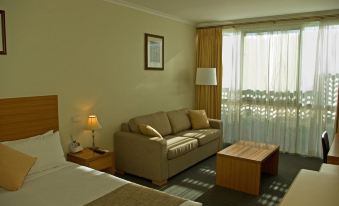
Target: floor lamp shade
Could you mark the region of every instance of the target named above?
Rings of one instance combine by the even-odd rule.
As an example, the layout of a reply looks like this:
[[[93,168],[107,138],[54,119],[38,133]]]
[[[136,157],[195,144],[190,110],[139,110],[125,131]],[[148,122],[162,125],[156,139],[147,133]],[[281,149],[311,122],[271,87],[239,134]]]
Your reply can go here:
[[[217,85],[216,72],[216,68],[197,68],[196,76],[196,80],[195,84],[198,85]]]

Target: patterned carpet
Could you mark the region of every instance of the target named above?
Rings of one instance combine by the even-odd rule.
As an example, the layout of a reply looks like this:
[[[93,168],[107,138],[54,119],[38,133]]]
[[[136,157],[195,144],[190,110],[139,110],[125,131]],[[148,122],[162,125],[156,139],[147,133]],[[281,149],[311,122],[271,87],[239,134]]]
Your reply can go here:
[[[175,195],[188,199],[203,203],[204,206],[245,206],[249,205],[254,206],[273,206],[278,205],[280,201],[286,192],[295,177],[298,173],[300,169],[319,170],[322,160],[318,158],[303,157],[298,155],[285,154],[281,153],[279,159],[279,172],[278,176],[274,176],[262,175],[261,184],[261,194],[258,196],[254,196],[221,187],[215,185],[215,168],[216,156],[213,156],[199,163],[188,169],[169,179],[168,184],[161,187],[157,187],[148,180],[127,174],[118,176],[124,179],[146,186],[150,187]]]

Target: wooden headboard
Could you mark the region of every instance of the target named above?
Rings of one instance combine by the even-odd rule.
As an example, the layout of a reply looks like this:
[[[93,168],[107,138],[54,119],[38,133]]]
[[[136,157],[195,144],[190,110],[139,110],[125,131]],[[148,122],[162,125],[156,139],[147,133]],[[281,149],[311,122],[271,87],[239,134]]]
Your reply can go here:
[[[59,129],[58,116],[58,95],[52,95],[50,96],[24,97],[16,98],[0,99],[0,142],[4,141],[21,139],[41,134],[50,130],[56,131]]]

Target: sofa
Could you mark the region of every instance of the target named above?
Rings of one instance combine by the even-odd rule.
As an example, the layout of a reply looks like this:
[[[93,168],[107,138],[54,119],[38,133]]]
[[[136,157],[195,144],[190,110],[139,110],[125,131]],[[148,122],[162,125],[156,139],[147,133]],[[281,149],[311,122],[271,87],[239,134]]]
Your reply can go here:
[[[116,170],[121,173],[128,173],[151,180],[153,184],[162,185],[167,183],[167,179],[175,175],[202,160],[221,150],[223,144],[222,137],[222,121],[208,118],[209,128],[192,130],[191,120],[188,115],[189,109],[181,109],[179,110],[164,112],[158,112],[151,114],[136,117],[131,119],[126,123],[122,123],[121,130],[114,134],[114,146]],[[149,125],[161,134],[162,138],[143,135],[137,125],[144,124]]]

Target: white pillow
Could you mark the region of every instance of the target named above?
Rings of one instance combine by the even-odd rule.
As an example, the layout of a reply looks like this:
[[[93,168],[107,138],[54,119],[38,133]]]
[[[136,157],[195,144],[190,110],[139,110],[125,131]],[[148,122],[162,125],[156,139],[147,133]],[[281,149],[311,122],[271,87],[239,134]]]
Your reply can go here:
[[[49,130],[49,131],[43,134],[30,137],[22,139],[10,141],[6,141],[2,142],[1,143],[8,146],[22,143],[23,142],[29,141],[40,138],[42,137],[40,136],[44,136],[48,135],[53,134],[53,130]]]
[[[29,175],[44,171],[52,168],[56,167],[65,163],[65,158],[63,150],[60,141],[59,131],[51,134],[35,136],[34,138],[30,138],[23,141],[11,141],[5,142],[6,145],[12,148],[21,152],[37,158],[37,161],[31,169]]]

